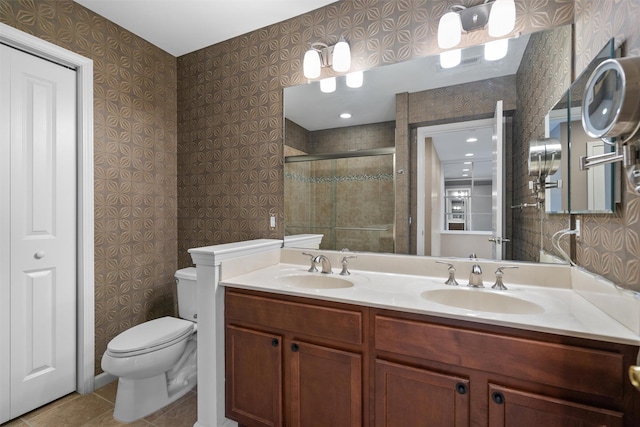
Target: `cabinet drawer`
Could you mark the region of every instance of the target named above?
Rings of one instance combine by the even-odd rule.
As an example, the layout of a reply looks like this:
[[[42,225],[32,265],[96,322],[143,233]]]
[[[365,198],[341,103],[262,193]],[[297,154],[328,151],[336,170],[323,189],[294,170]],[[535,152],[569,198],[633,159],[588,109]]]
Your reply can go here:
[[[241,293],[226,289],[225,316],[229,322],[238,321],[259,325],[265,328],[272,328],[310,336],[323,338],[358,345],[363,344],[363,314],[359,311],[288,301],[273,299],[261,296]]]
[[[580,347],[505,336],[483,332],[465,330],[447,326],[377,315],[375,319],[375,349],[470,368],[544,384],[617,399],[622,396],[624,376],[623,356],[617,353],[596,350]]]

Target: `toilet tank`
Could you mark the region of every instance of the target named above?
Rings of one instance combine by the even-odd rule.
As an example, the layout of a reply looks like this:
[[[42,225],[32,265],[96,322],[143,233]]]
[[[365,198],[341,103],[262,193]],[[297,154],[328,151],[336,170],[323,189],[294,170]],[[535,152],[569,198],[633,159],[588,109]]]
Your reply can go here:
[[[196,267],[189,267],[176,271],[175,276],[177,287],[177,292],[179,315],[183,319],[197,322],[197,284]]]

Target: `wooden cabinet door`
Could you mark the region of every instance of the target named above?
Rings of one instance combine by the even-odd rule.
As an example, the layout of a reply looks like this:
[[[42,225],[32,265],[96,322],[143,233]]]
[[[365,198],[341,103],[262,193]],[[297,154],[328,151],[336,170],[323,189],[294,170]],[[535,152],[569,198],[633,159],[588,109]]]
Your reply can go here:
[[[449,427],[458,427],[469,426],[469,381],[466,379],[402,365],[376,359],[375,366],[375,427],[423,427],[428,426]]]
[[[248,427],[277,427],[282,425],[282,340],[280,336],[228,325],[226,331],[226,416]]]
[[[290,423],[286,424],[291,427],[353,427],[362,426],[362,355],[303,342],[295,340],[291,343],[289,351],[291,352],[290,365]]]
[[[622,413],[607,410],[600,408],[577,404],[572,402],[520,391],[499,386],[489,383],[489,427],[503,427],[507,426],[528,427],[620,427],[624,425]]]

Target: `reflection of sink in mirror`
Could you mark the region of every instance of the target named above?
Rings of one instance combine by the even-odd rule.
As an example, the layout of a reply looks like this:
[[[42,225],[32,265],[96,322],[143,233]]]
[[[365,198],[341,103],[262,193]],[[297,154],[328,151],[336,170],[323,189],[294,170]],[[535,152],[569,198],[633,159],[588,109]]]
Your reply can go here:
[[[489,312],[507,314],[532,314],[541,313],[545,310],[540,306],[534,303],[518,298],[488,290],[462,289],[438,289],[423,292],[421,295],[424,299],[443,305],[477,311]]]
[[[325,275],[317,275],[309,274],[307,275],[296,275],[284,276],[278,279],[282,283],[288,286],[310,289],[332,289],[349,288],[354,286],[354,283],[349,280],[340,277]]]

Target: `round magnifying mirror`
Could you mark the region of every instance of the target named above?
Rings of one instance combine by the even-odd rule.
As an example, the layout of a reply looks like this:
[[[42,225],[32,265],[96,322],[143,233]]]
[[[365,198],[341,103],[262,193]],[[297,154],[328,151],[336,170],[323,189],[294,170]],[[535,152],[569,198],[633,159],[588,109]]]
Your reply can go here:
[[[596,138],[614,138],[623,135],[632,135],[637,131],[640,109],[640,57],[630,57],[632,58],[610,59],[602,62],[594,71],[587,82],[582,105],[582,121],[584,129],[589,136]]]

